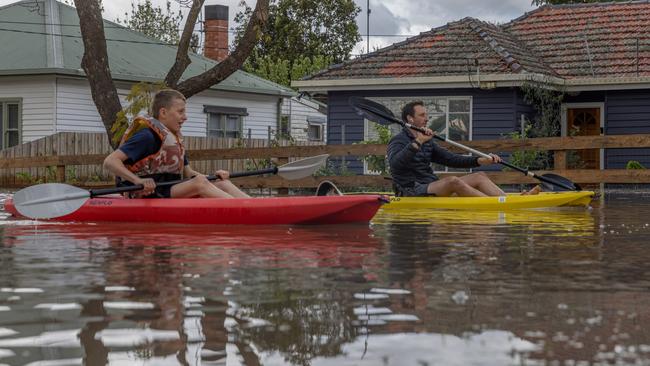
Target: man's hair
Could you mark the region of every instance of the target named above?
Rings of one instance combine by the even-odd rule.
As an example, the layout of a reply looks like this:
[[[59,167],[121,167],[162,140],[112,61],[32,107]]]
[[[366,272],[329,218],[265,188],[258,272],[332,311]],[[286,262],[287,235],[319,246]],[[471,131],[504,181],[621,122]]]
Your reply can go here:
[[[163,89],[155,94],[152,105],[152,115],[154,118],[158,118],[160,109],[163,108],[169,108],[172,104],[174,99],[179,99],[185,101],[186,99],[184,95],[178,91],[173,89]]]
[[[401,117],[404,122],[408,122],[407,116],[411,116],[414,117],[415,110],[414,112],[415,106],[419,105],[424,107],[424,103],[423,102],[418,100],[419,101],[413,101],[406,104],[403,108]]]

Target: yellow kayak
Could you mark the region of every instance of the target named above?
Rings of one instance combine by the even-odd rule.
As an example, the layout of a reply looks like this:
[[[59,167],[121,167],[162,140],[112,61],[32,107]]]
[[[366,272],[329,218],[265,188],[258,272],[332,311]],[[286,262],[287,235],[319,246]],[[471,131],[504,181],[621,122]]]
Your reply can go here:
[[[490,197],[399,197],[390,196],[390,203],[382,206],[382,211],[392,210],[415,209],[442,209],[465,210],[490,211],[504,211],[525,209],[559,207],[572,206],[588,206],[595,194],[593,191],[569,191],[567,192],[545,192],[535,195],[507,194],[506,196]]]

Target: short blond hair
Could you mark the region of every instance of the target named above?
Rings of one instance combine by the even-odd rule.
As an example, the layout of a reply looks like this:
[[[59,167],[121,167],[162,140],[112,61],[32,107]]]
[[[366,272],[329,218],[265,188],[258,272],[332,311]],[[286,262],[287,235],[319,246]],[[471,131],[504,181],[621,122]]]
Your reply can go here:
[[[158,118],[160,109],[163,108],[169,108],[172,104],[175,99],[186,101],[186,99],[184,95],[178,91],[173,89],[163,89],[155,94],[152,105],[152,109],[151,114],[154,118]]]

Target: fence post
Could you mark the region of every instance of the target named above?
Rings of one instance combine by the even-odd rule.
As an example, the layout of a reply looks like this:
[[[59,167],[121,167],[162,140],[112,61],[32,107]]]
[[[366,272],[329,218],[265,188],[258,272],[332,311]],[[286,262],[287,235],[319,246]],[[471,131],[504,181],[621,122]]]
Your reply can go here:
[[[553,151],[554,161],[554,170],[563,170],[567,169],[567,152],[568,151],[565,150],[561,151]]]
[[[277,160],[277,165],[280,166],[288,163],[289,162],[289,158],[287,157],[278,157]],[[283,196],[288,196],[289,194],[289,189],[285,187],[286,188],[278,188],[278,195]]]
[[[63,183],[65,183],[66,179],[65,174],[65,165],[57,165],[56,168],[56,182]]]
[[[346,125],[342,123],[341,128],[341,145],[345,145],[346,143],[346,135],[345,137],[346,131]],[[341,165],[339,168],[339,173],[345,172],[346,168],[346,156],[344,155],[342,156],[341,157]]]

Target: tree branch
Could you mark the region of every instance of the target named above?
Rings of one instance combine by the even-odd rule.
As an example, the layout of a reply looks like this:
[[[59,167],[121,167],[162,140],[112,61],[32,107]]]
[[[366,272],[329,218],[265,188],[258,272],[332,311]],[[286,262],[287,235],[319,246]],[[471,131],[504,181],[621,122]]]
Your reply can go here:
[[[188,51],[196,22],[196,20],[203,6],[204,0],[193,0],[193,3],[186,20],[183,32],[180,39],[174,65],[170,69],[164,81],[167,86],[174,88],[177,86],[178,81],[188,66],[192,62],[188,55]]]
[[[233,52],[228,57],[212,68],[201,74],[188,79],[177,85],[176,89],[182,93],[187,98],[210,87],[222,81],[240,68],[257,43],[268,19],[269,5],[269,0],[259,0],[247,26],[246,32]]]
[[[109,141],[112,141],[113,134],[111,128],[117,117],[118,112],[122,109],[115,85],[112,79],[108,61],[107,49],[100,3],[96,0],[74,0],[79,18],[82,37],[84,45],[84,52],[81,65],[89,81],[92,97],[109,137]]]

